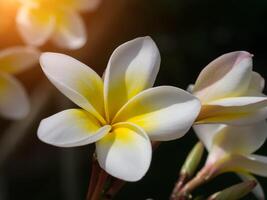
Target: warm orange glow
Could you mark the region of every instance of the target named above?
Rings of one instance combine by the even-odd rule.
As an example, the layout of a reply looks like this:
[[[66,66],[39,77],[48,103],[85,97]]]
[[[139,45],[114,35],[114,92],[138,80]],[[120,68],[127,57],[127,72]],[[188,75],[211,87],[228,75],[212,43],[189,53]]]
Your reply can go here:
[[[15,24],[14,22],[15,20],[16,12],[18,5],[18,0],[7,0],[3,1],[0,1],[0,11],[1,15],[0,22],[0,33],[1,33],[5,32],[9,30],[9,28]]]

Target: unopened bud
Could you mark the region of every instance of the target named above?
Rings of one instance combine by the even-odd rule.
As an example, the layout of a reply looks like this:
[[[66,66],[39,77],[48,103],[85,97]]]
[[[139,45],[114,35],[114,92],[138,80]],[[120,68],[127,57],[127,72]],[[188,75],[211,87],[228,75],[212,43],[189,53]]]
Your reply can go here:
[[[258,183],[254,180],[249,180],[235,185],[225,189],[212,195],[207,199],[210,200],[227,200],[231,199],[232,200],[236,200],[240,199],[250,193],[257,184]]]
[[[193,148],[188,155],[181,169],[180,174],[185,175],[188,177],[192,177],[194,174],[197,168],[198,167],[202,157],[204,151],[204,147],[202,143],[200,142],[198,142]]]

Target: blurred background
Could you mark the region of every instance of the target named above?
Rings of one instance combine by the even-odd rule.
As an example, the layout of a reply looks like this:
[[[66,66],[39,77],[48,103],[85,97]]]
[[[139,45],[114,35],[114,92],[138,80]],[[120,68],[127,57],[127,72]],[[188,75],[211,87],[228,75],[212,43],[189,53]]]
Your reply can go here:
[[[203,1],[189,0],[104,0],[96,11],[82,14],[86,23],[88,35],[88,42],[82,49],[74,51],[65,51],[57,48],[49,43],[42,47],[41,51],[63,52],[80,60],[88,65],[100,74],[104,71],[110,55],[117,46],[136,37],[149,35],[154,39],[160,50],[162,59],[161,66],[156,85],[173,85],[185,89],[187,85],[194,82],[202,68],[214,59],[224,53],[239,50],[246,50],[254,55],[254,69],[267,79],[267,1],[261,0],[252,1],[248,0]],[[57,112],[75,106],[51,85],[41,71],[39,65],[18,76],[25,86],[30,94],[33,106],[32,112],[28,118],[20,121],[0,120],[0,200],[84,200],[90,176],[90,160],[94,145],[67,149],[52,147],[41,142],[37,139],[36,132],[40,120]],[[159,200],[168,198],[178,175],[179,170],[187,154],[197,141],[192,130],[186,136],[176,141],[162,143],[154,153],[150,170],[140,182],[127,184],[116,197],[117,200],[130,199],[146,199],[150,198]],[[0,49],[23,44],[15,25],[16,6],[9,0],[0,0]],[[234,174],[228,174],[219,177],[195,192],[201,194],[210,194],[240,181]],[[267,155],[267,144],[258,151],[263,155]],[[259,178],[267,193],[267,179]],[[252,195],[247,199],[253,199]]]

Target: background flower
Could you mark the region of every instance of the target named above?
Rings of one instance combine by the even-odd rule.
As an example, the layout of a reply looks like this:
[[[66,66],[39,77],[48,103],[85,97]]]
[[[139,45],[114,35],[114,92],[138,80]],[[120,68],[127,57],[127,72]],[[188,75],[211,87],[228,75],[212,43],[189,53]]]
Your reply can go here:
[[[247,52],[240,51],[238,52],[234,52],[222,55],[204,68],[201,72],[193,88],[192,93],[200,99],[202,105],[201,112],[197,120],[197,123],[225,123],[235,125],[250,124],[267,118],[267,97],[261,93],[264,87],[264,79],[257,73],[252,70],[252,55]]]
[[[30,103],[27,96],[26,92],[21,84],[16,79],[14,76],[15,75],[22,72],[37,63],[39,56],[39,51],[33,48],[29,47],[13,47],[0,51],[0,115],[6,118],[13,119],[20,119],[24,117],[28,114],[30,107]]]
[[[26,43],[31,45],[40,46],[42,45],[50,39],[58,46],[62,48],[71,49],[76,49],[80,48],[85,45],[87,40],[86,31],[85,25],[81,17],[78,13],[80,11],[88,11],[92,10],[96,8],[100,2],[100,0],[59,0],[55,1],[47,0],[21,0],[21,7],[18,12],[17,17],[18,30]]]
[[[263,92],[265,81],[257,72],[252,71],[252,56],[246,52],[234,52],[223,55],[212,62],[205,68],[201,72],[196,82],[196,85],[189,88],[194,94],[200,98],[202,105],[202,109],[199,118],[200,125],[195,125],[194,129],[197,135],[209,151],[209,155],[207,159],[205,168],[209,168],[211,175],[212,173],[219,174],[224,172],[233,171],[242,174],[242,179],[248,179],[251,175],[246,174],[253,173],[267,177],[267,164],[262,157],[251,155],[263,145],[267,137],[266,110],[266,98]],[[254,190],[259,199],[264,199],[263,190],[259,184]],[[217,124],[221,122],[231,125]],[[203,126],[201,123],[205,123]]]

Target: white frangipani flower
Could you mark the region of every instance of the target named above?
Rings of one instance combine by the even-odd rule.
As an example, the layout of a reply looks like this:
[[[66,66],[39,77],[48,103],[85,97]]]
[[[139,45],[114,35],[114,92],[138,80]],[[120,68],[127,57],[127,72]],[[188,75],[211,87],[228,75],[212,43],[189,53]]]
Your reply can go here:
[[[267,137],[267,124],[265,120],[249,125],[237,126],[214,124],[194,125],[194,129],[200,139],[209,151],[209,155],[206,163],[206,167],[212,169],[212,171],[218,171],[215,173],[220,173],[228,171],[235,171],[240,175],[242,179],[251,179],[251,173],[267,177],[267,157],[252,154],[263,145]],[[250,84],[251,86],[245,95],[252,95],[263,96],[262,91],[264,87],[264,79],[259,75],[254,72],[254,80]],[[254,192],[259,199],[264,199],[264,192],[259,184],[254,190]]]
[[[230,171],[238,173],[242,179],[250,179],[251,175],[249,174],[251,173],[262,176],[267,177],[267,157],[252,154],[257,150],[263,145],[266,139],[267,135],[267,125],[266,121],[262,121],[252,125],[246,126],[232,126],[211,124],[199,125],[195,125],[194,129],[200,139],[204,144],[209,151],[209,155],[205,165],[205,167],[212,175]],[[256,196],[260,199],[264,199],[263,197],[264,195],[260,185],[259,185],[254,189]]]
[[[200,74],[195,84],[191,89],[193,94],[200,99],[202,106],[200,114],[197,120],[197,124],[214,123],[218,123],[234,125],[240,125],[244,124],[246,125],[261,121],[267,118],[267,97],[261,93],[264,83],[260,75],[252,70],[252,55],[247,52],[241,51],[225,54],[216,59],[204,68]]]
[[[31,67],[38,62],[39,55],[39,51],[34,48],[28,47],[14,47],[8,48],[0,51],[0,115],[6,118],[13,119],[20,119],[24,117],[28,114],[30,108],[30,104],[26,92],[20,82],[13,76]]]
[[[78,49],[85,45],[87,40],[86,31],[85,25],[81,17],[78,12],[81,11],[87,11],[92,10],[96,8],[100,2],[100,0],[20,0],[22,5],[18,12],[17,17],[17,21],[18,29],[22,37],[26,43],[32,45],[37,46],[41,46],[50,39],[58,46],[62,48],[71,49]]]
[[[52,83],[65,95],[82,109],[71,109],[63,111],[41,121],[38,131],[38,137],[43,141],[49,144],[61,147],[69,147],[85,145],[96,142],[96,151],[98,162],[103,169],[113,176],[128,181],[136,181],[142,178],[148,170],[150,164],[152,151],[151,146],[150,139],[164,141],[176,139],[182,137],[189,129],[199,113],[200,108],[200,104],[199,100],[181,89],[169,86],[163,86],[152,88],[158,72],[160,63],[160,54],[153,40],[149,37],[143,37],[128,42],[118,47],[113,53],[109,61],[103,80],[91,69],[84,64],[68,56],[54,53],[45,53],[41,56],[40,61],[43,71]]]

